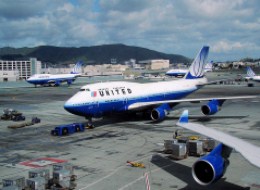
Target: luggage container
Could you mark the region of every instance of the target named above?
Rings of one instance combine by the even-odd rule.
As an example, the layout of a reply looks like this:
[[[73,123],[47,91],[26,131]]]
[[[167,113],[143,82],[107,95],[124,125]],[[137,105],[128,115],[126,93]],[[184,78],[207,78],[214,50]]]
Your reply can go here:
[[[174,144],[178,142],[178,140],[176,139],[172,139],[174,140],[164,140],[164,151],[163,152],[167,154],[173,153],[172,152],[172,144]]]
[[[216,141],[214,139],[210,138],[207,138],[202,140],[203,142],[203,147],[204,151],[210,152],[211,151],[215,148],[216,144]]]
[[[13,186],[17,186],[18,188],[18,190],[21,190],[25,188],[25,177],[17,176],[16,177],[8,178],[2,180],[3,187]]]
[[[188,149],[188,152],[190,156],[201,156],[205,154],[203,147],[203,141],[195,140],[189,140],[187,145]]]
[[[71,175],[71,171],[67,170],[57,170],[59,171],[54,171],[53,174],[53,182],[55,187],[59,187],[63,188],[74,189],[76,186],[76,182],[75,184],[73,179],[72,181],[72,176],[74,175]]]
[[[190,138],[183,136],[181,136],[176,139],[178,139],[178,143],[187,143],[189,139]]]
[[[46,181],[44,177],[35,177],[33,178],[27,179],[26,182],[28,190],[43,190],[47,189],[45,187]]]
[[[41,168],[43,169],[39,169],[31,170],[29,171],[28,176],[30,178],[41,177],[45,178],[46,182],[47,183],[50,178],[50,171],[47,169]]]
[[[173,159],[177,159],[178,160],[183,159],[187,157],[187,150],[186,143],[175,143],[177,144],[172,144],[172,152],[171,156]]]
[[[70,174],[74,174],[74,166],[72,164],[65,162],[63,163],[53,164],[53,173],[55,171],[64,170],[68,170],[72,173]]]
[[[2,190],[18,190],[20,189],[16,186],[6,186],[8,187],[3,187]]]

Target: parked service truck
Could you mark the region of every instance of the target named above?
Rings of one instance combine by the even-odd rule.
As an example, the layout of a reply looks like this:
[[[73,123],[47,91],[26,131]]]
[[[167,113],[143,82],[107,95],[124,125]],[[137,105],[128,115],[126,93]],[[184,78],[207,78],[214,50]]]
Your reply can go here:
[[[62,125],[55,127],[55,129],[51,131],[52,136],[53,135],[60,136],[72,134],[76,132],[83,132],[85,129],[85,127],[83,123],[72,123],[74,124]]]

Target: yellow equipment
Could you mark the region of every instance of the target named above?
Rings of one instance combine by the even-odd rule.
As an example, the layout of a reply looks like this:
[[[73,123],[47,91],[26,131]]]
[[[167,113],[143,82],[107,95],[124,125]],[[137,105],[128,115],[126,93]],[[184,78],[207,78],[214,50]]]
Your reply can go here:
[[[145,165],[143,163],[137,162],[127,161],[127,165],[128,164],[133,167],[145,168]]]

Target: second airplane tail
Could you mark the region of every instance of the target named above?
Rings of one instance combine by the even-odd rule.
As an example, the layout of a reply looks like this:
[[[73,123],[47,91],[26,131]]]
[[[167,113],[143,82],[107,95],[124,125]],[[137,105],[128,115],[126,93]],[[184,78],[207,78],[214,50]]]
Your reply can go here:
[[[209,50],[209,46],[203,46],[199,53],[198,53],[196,57],[192,63],[189,69],[189,71],[185,76],[184,78],[187,79],[191,79],[202,78],[204,75],[204,69],[206,64],[206,60],[208,55]]]
[[[248,66],[247,69],[247,76],[250,77],[254,77],[255,75],[254,71],[251,69],[252,68]]]
[[[83,62],[82,61],[78,61],[73,68],[71,72],[71,74],[78,74],[82,73],[81,67],[82,67]]]

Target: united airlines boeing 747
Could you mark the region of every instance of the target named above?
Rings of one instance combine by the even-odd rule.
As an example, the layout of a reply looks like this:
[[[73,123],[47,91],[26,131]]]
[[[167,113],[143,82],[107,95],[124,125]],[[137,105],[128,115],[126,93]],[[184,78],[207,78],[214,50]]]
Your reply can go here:
[[[209,46],[204,46],[197,55],[190,67],[188,72],[183,79],[172,81],[168,81],[149,83],[144,84],[131,82],[110,82],[91,84],[82,87],[79,92],[72,97],[65,103],[64,108],[70,113],[86,117],[89,121],[89,125],[92,125],[92,117],[101,117],[108,114],[128,112],[150,112],[151,118],[156,121],[163,120],[168,112],[177,104],[183,102],[209,101],[207,104],[202,106],[202,112],[206,115],[211,115],[217,113],[220,109],[224,101],[228,99],[246,98],[250,98],[250,96],[229,97],[211,98],[183,99],[185,97],[208,83],[206,78],[204,76],[204,67],[209,50]]]
[[[80,75],[81,71],[82,62],[80,61],[78,62],[77,62],[73,68],[72,72],[69,74],[58,74],[54,75],[50,74],[36,74],[27,79],[27,82],[35,85],[35,87],[38,85],[45,86],[43,85],[53,86],[51,85],[58,86],[63,82],[65,82],[69,85],[76,80],[76,78]]]

